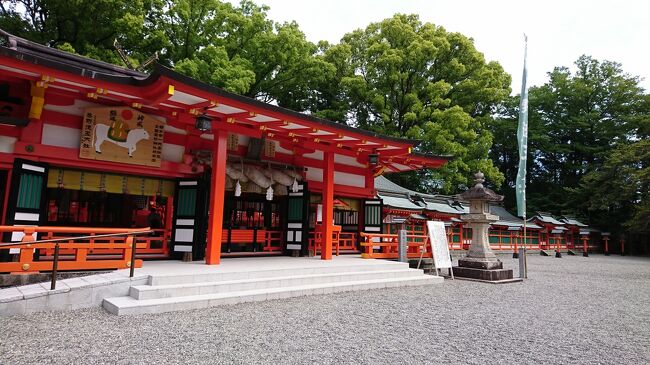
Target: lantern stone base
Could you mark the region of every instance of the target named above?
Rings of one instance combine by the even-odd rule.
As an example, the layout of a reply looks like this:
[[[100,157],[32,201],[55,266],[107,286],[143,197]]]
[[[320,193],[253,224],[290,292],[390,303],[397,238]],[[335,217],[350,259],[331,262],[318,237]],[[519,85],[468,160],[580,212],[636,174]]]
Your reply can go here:
[[[485,281],[499,281],[513,279],[513,269],[503,269],[503,262],[496,260],[483,260],[469,257],[467,258],[462,258],[458,260],[458,266],[453,268],[454,274],[457,277],[475,279]]]

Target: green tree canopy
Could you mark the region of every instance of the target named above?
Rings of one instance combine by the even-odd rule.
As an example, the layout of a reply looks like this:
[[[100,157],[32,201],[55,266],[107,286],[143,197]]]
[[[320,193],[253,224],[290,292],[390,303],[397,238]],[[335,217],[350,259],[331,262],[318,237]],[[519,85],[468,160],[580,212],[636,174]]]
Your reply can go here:
[[[420,151],[453,156],[452,161],[437,171],[405,174],[397,178],[398,182],[412,188],[422,188],[422,177],[431,182],[427,187],[440,189],[446,192],[455,192],[467,184],[472,173],[480,168],[492,183],[500,186],[503,176],[487,157],[493,136],[486,127],[492,120],[492,114],[509,93],[510,76],[495,62],[486,63],[482,54],[475,49],[472,40],[458,33],[447,32],[444,28],[420,21],[417,15],[398,15],[345,35],[336,51],[349,53],[351,67],[348,76],[341,78],[341,84],[347,95],[348,115],[352,123],[362,128],[390,135],[422,140]]]
[[[255,5],[252,1],[244,0],[238,7],[212,0],[181,0],[175,1],[165,16],[166,22],[171,25],[170,39],[173,46],[170,52],[171,61],[177,70],[201,80],[237,93],[297,110],[306,110],[310,98],[311,84],[319,82],[324,76],[335,72],[334,66],[316,56],[319,47],[308,41],[296,23],[275,23],[267,18],[268,7]]]
[[[164,5],[161,0],[89,0],[67,1],[43,0],[11,0],[0,2],[0,28],[9,32],[36,42],[78,53],[79,54],[117,64],[123,64],[114,51],[113,43],[116,38],[126,50],[130,50],[129,55],[136,64],[154,53],[167,47],[167,38],[163,32],[155,30]]]

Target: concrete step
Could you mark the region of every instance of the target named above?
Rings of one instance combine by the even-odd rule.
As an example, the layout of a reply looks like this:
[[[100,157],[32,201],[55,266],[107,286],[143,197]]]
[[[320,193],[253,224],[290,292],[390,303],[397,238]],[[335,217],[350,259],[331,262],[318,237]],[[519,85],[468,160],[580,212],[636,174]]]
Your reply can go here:
[[[440,277],[421,275],[418,276],[390,278],[301,285],[240,291],[194,295],[181,297],[145,299],[139,300],[130,296],[109,298],[104,299],[103,306],[110,313],[120,315],[169,312],[174,311],[204,308],[225,305],[229,305],[247,302],[261,301],[310,295],[326,294],[339,292],[387,288],[392,287],[411,286],[441,283],[444,279]]]
[[[386,262],[381,264],[365,265],[341,265],[321,267],[307,266],[300,268],[290,268],[228,272],[208,273],[198,273],[181,275],[172,273],[168,274],[159,274],[151,276],[149,281],[149,285],[166,285],[209,282],[263,278],[294,276],[334,273],[344,273],[366,271],[376,271],[395,270],[401,268],[408,269],[408,263]]]
[[[371,270],[351,272],[333,272],[320,274],[282,276],[276,276],[246,279],[216,281],[193,283],[157,285],[146,285],[134,286],[130,288],[130,296],[139,300],[187,296],[220,293],[232,291],[243,291],[316,284],[334,283],[393,278],[405,278],[422,276],[422,271],[402,268],[395,270]]]

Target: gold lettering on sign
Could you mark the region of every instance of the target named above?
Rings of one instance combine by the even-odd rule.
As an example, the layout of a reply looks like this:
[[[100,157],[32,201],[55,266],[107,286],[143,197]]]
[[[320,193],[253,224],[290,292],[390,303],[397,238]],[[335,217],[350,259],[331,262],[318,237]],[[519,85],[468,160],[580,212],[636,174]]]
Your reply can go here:
[[[235,134],[228,134],[228,136],[227,149],[233,151],[237,151],[239,143],[239,135]]]
[[[276,149],[276,143],[275,141],[265,140],[264,151],[265,156],[268,157],[275,157]]]

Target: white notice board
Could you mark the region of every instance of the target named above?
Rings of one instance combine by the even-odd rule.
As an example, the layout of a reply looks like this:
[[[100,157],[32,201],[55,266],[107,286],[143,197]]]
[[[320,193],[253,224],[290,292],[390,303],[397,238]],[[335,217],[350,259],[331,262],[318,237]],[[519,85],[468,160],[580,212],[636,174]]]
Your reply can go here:
[[[427,226],[430,243],[432,248],[434,264],[436,269],[449,268],[451,269],[452,265],[448,245],[446,230],[443,222],[439,221],[427,221]]]

